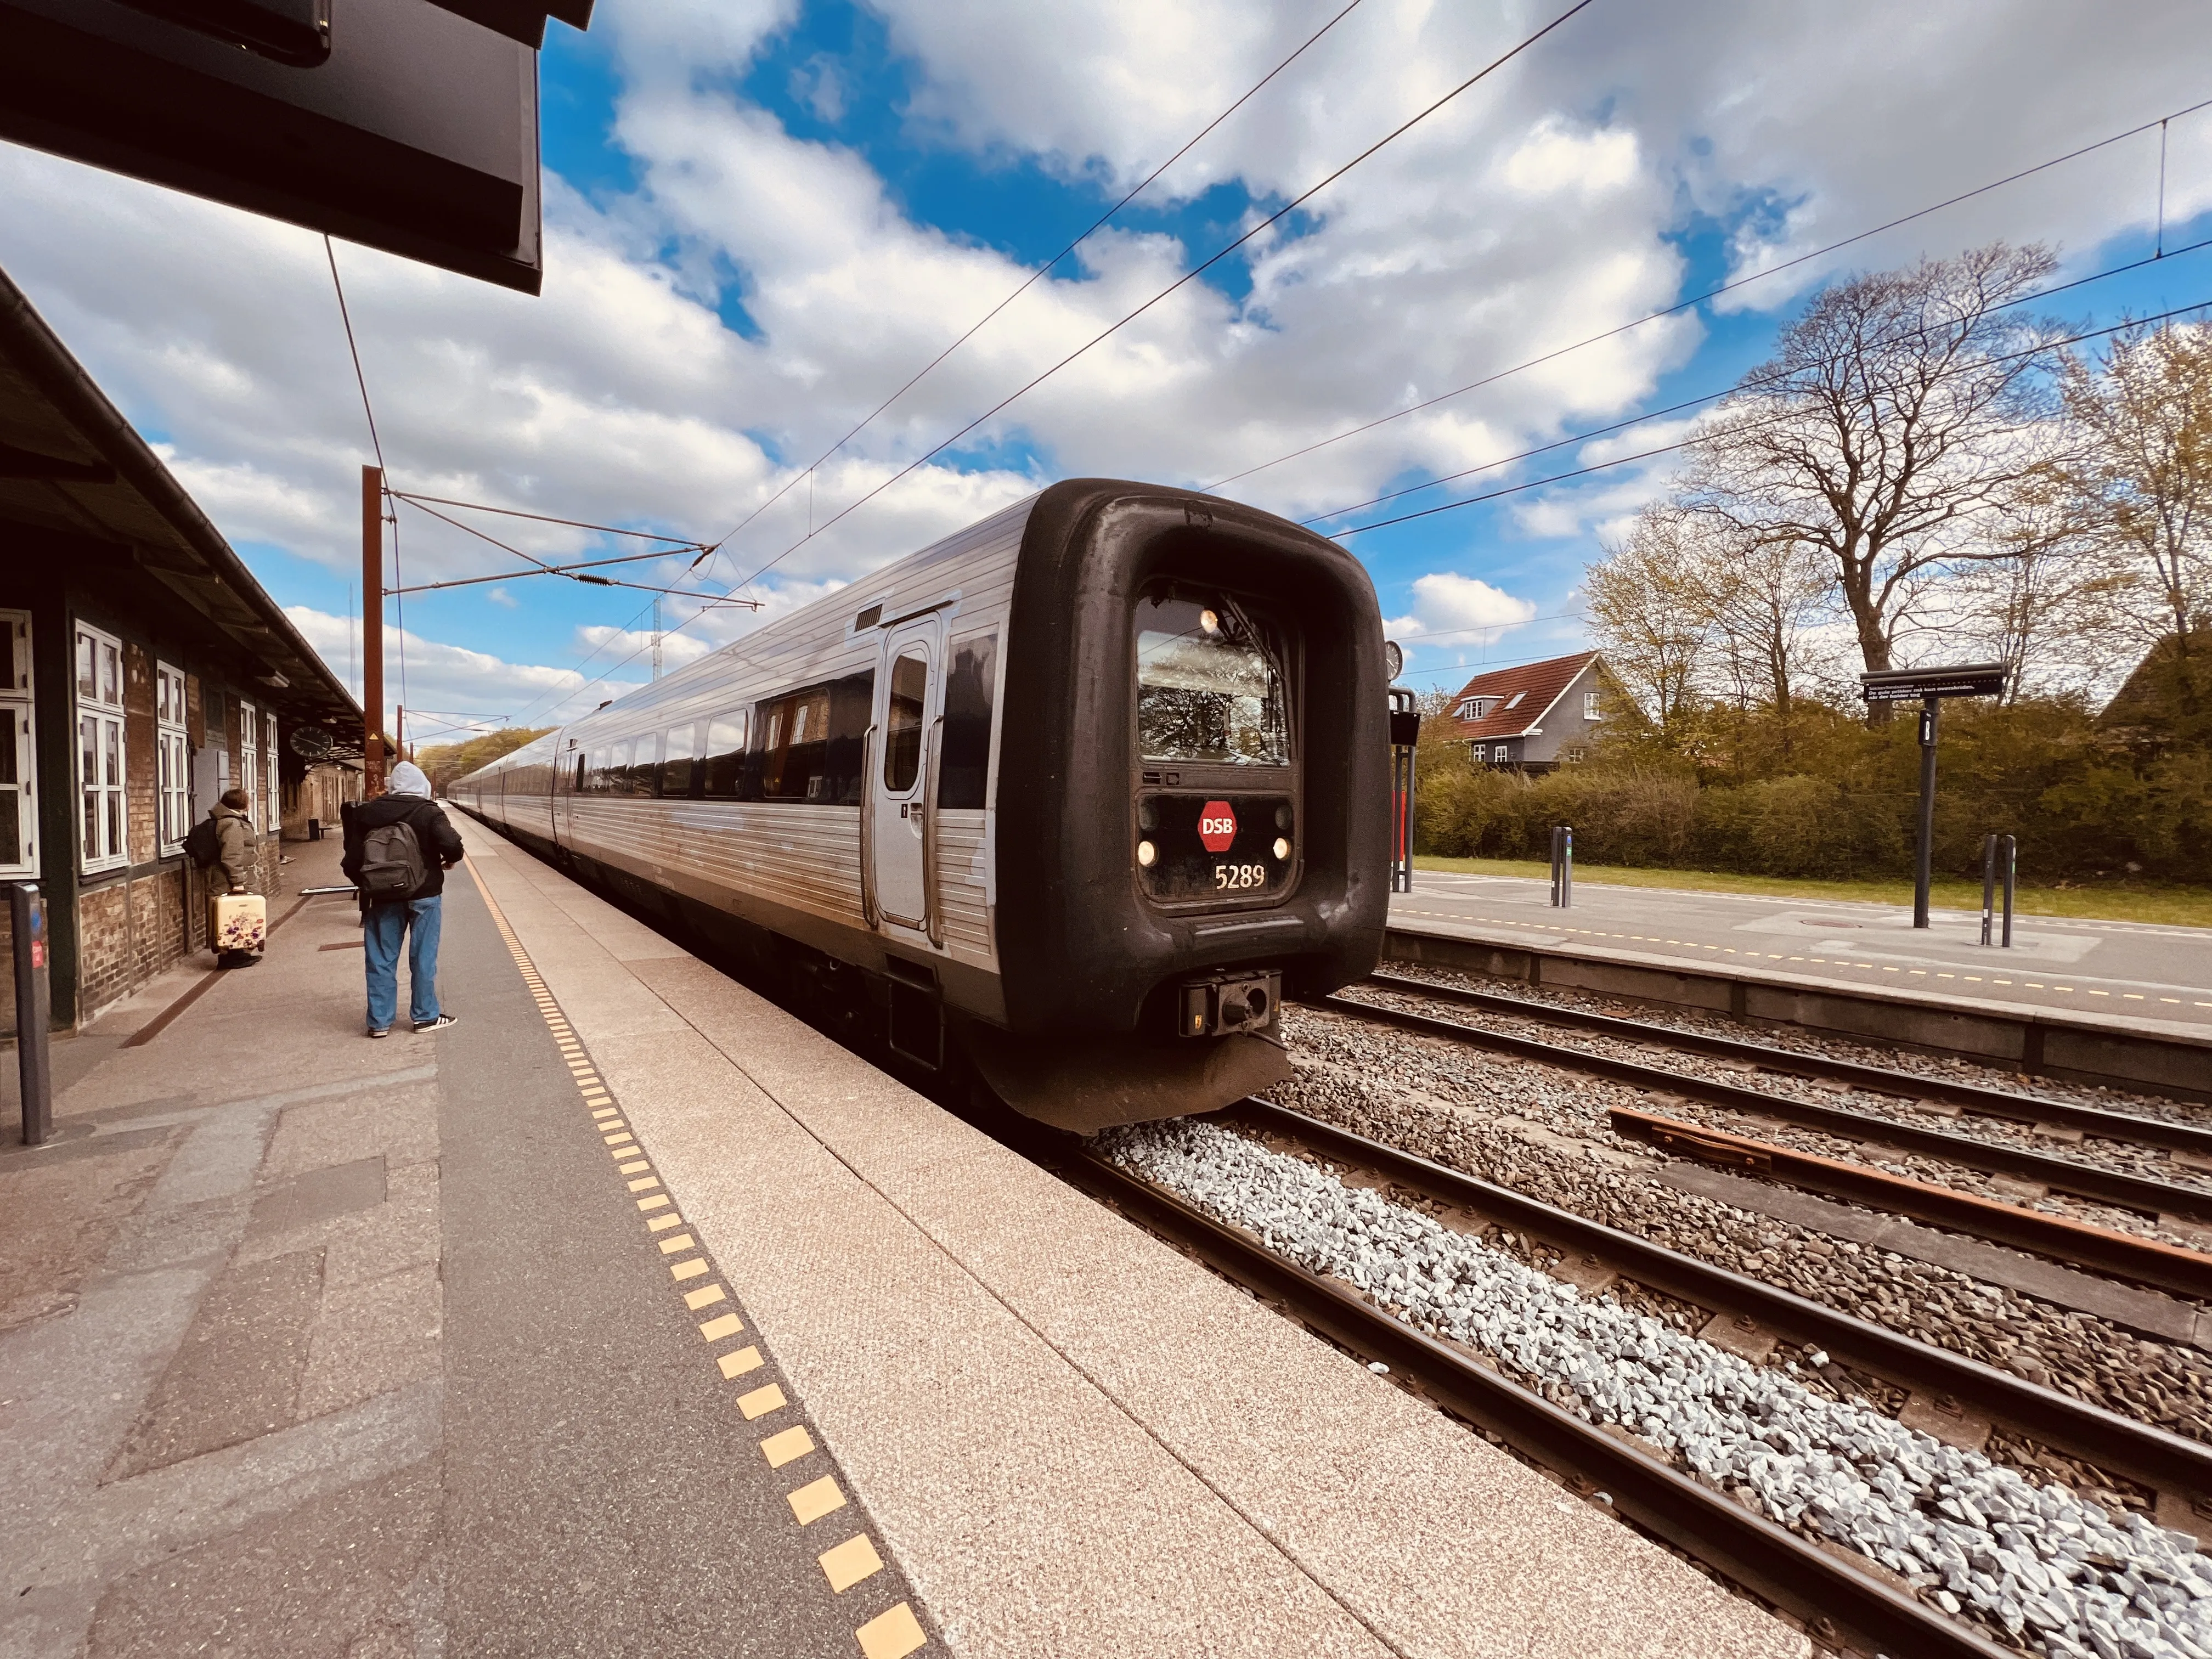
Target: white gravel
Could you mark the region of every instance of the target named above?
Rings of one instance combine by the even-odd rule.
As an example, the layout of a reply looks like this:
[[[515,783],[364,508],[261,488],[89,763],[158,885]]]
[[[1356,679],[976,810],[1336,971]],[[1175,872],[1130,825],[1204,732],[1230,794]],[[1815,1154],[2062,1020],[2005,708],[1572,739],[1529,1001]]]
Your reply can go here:
[[[2212,1565],[2187,1539],[2131,1514],[2118,1517],[2060,1486],[2035,1486],[2013,1471],[1907,1429],[1863,1403],[1828,1401],[1774,1369],[1762,1369],[1602,1297],[1593,1298],[1373,1191],[1346,1186],[1325,1170],[1210,1124],[1174,1121],[1105,1133],[1097,1144],[1120,1164],[1258,1237],[1291,1261],[1350,1282],[1413,1323],[1491,1353],[1559,1405],[1595,1423],[1622,1425],[1791,1528],[1840,1540],[1904,1576],[1946,1612],[1966,1613],[2031,1650],[2070,1659],[2212,1659]]]

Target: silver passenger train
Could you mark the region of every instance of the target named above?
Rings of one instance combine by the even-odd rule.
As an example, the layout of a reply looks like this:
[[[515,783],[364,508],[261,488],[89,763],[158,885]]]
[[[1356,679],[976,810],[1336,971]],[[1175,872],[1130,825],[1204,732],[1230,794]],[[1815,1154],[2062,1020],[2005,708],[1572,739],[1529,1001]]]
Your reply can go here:
[[[1267,514],[1192,492],[1110,480],[1068,480],[868,576],[476,771],[448,792],[465,810],[641,912],[695,931],[782,986],[811,985],[898,1052],[927,1066],[969,1066],[1000,1099],[1042,1121],[1079,1129],[1217,1109],[1288,1073],[1276,1028],[1283,994],[1316,995],[1366,975],[1379,958],[1386,915],[1389,763],[1384,657],[1377,601],[1363,567],[1339,545]]]

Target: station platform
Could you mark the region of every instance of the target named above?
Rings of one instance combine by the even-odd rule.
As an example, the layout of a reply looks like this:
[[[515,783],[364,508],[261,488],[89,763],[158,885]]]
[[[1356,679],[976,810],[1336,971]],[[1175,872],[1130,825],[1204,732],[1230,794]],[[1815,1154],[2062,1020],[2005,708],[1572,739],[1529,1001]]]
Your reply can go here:
[[[1575,884],[1571,908],[1554,908],[1544,879],[1417,869],[1413,892],[1392,896],[1390,926],[1410,932],[1481,939],[1522,949],[1565,948],[1692,971],[1746,971],[1802,985],[1903,995],[1971,1011],[2077,1018],[2152,1035],[2212,1039],[2212,929],[2086,919],[2016,915],[2012,948],[1979,945],[1980,913],[1935,910],[1928,930],[1912,929],[1909,887],[1898,905],[1616,885],[1585,879]]]
[[[344,897],[281,901],[265,963],[212,978],[180,974],[58,1048],[58,1139],[0,1154],[0,1656],[273,1655],[958,1655],[1797,1656],[1807,1638],[879,1072],[458,812],[471,856],[447,878],[441,992],[453,1029],[364,1038],[356,915]],[[333,876],[336,847],[317,843],[287,869],[299,886]]]

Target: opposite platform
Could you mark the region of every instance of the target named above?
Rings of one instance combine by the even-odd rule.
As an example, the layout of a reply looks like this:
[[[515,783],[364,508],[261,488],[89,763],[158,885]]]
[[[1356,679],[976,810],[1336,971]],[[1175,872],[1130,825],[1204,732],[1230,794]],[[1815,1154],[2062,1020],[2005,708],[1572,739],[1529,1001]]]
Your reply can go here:
[[[763,1359],[798,1399],[947,1647],[962,1655],[1803,1655],[1806,1638],[947,1114],[479,825],[464,823],[472,864],[588,1071],[609,1092],[591,1109],[634,1133],[651,1172],[637,1203],[665,1195],[750,1323]],[[753,1378],[739,1375],[715,1410],[734,1419]]]

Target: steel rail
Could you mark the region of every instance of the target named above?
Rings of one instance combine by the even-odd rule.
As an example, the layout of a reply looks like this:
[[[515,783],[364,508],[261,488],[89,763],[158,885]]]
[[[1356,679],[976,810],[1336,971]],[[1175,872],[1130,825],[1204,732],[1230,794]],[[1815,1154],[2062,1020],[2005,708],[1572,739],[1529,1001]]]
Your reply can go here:
[[[1843,1081],[1884,1095],[1954,1103],[1974,1114],[2020,1123],[2063,1125],[2100,1138],[2212,1156],[2212,1129],[2064,1103],[2009,1091],[1711,1035],[1378,972],[1365,982],[1392,991],[1419,994],[1553,1024],[1583,1029],[1627,1040],[1752,1063],[1765,1070]]]
[[[2173,1434],[1600,1222],[1256,1097],[1219,1115],[1266,1135],[1287,1138],[1336,1161],[1380,1174],[1412,1190],[1528,1233],[1567,1253],[1593,1257],[1632,1280],[1717,1313],[1747,1315],[1785,1340],[1813,1345],[1864,1370],[1912,1389],[1972,1403],[2049,1446],[2148,1486],[2189,1498],[2212,1498],[2212,1447]]]
[[[1822,1643],[1879,1652],[1991,1659],[2011,1652],[1888,1585],[1645,1451],[1547,1401],[1536,1393],[1378,1309],[1346,1284],[1317,1275],[1086,1150],[1073,1149],[1056,1162],[1063,1175],[1241,1284],[1284,1304],[1310,1328],[1353,1352],[1377,1358],[1417,1382],[1423,1397],[1489,1432],[1540,1465],[1570,1474],[1584,1497],[1601,1491],[1615,1512],[1795,1618]]]
[[[1804,1102],[1788,1097],[1420,1013],[1332,994],[1310,1005],[1607,1078],[1647,1091],[1691,1097],[1845,1137],[1917,1152],[1980,1171],[2027,1177],[2064,1194],[2149,1215],[2212,1221],[2212,1192],[2104,1170],[2062,1158],[1905,1124],[1884,1116]]]

